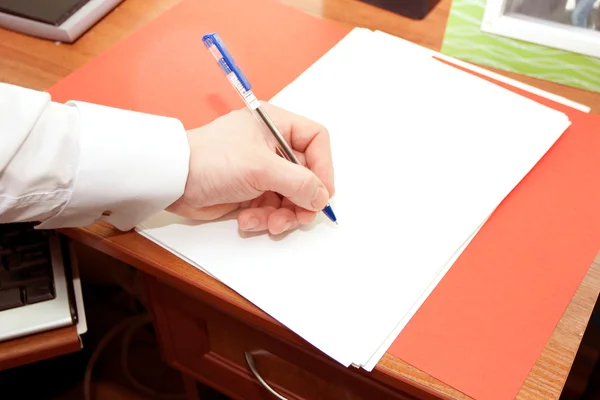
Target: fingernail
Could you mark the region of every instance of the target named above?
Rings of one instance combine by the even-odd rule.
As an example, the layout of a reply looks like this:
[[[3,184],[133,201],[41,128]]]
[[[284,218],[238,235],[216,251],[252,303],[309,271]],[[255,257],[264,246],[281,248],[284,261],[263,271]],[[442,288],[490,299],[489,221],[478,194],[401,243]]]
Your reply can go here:
[[[284,227],[280,233],[283,233],[291,229],[293,224],[291,223],[293,222],[287,222]]]
[[[324,186],[320,186],[315,193],[311,203],[312,207],[318,210],[322,208],[327,204],[328,198],[328,193],[325,187]]]
[[[248,230],[256,228],[258,226],[259,222],[257,218],[251,218],[247,220],[244,226],[244,229]]]

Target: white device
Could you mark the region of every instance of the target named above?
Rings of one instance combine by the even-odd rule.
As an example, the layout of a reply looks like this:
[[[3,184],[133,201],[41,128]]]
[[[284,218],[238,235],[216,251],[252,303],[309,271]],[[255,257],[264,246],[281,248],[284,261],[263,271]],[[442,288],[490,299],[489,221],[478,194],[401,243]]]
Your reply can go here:
[[[81,335],[87,331],[87,326],[78,269],[75,258],[70,250],[67,255],[63,252],[58,234],[52,233],[49,238],[49,243],[54,282],[55,298],[37,303],[0,311],[0,342],[35,334],[76,324],[78,334]],[[69,271],[71,276],[67,276],[66,262],[71,262]]]
[[[0,27],[41,38],[60,42],[71,43],[75,42],[78,38],[124,0],[90,0],[59,25],[54,25],[15,15],[4,12],[0,12]]]

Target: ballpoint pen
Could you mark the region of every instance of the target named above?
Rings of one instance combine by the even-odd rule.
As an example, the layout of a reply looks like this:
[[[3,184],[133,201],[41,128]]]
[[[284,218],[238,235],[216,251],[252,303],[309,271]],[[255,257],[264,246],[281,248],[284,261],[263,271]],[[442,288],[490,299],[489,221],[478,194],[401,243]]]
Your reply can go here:
[[[220,38],[216,33],[211,33],[203,36],[202,41],[215,59],[236,91],[253,114],[257,114],[264,123],[272,135],[276,140],[276,146],[280,154],[289,161],[299,165],[302,165],[292,150],[279,130],[275,125],[264,109],[260,105],[260,103],[252,91],[250,83],[237,65],[229,52]],[[337,223],[337,219],[330,205],[328,203],[322,211],[331,221]]]

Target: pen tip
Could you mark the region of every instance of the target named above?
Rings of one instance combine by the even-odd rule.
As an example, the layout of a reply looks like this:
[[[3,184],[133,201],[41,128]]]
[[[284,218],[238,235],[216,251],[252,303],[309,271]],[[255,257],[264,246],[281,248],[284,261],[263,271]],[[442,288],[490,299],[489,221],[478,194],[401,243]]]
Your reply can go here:
[[[328,218],[328,219],[337,224],[337,219],[330,205],[328,204],[322,211]]]

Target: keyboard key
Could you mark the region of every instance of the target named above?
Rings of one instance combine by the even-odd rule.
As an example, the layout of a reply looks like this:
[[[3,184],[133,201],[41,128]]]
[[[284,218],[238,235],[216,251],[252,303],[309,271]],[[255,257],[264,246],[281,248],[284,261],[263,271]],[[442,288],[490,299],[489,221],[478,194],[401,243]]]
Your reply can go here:
[[[45,244],[44,242],[40,242],[40,238],[34,242],[18,244],[15,248],[16,252],[23,252],[23,253],[35,251],[40,250],[44,251]]]
[[[46,301],[55,298],[53,269],[48,238],[48,233],[42,230],[35,230],[33,223],[20,223],[16,224],[0,224],[0,311],[8,309]]]
[[[26,296],[26,304],[32,304],[47,300],[54,298],[53,288],[51,286],[47,281],[46,283],[27,286],[25,289]]]
[[[6,257],[6,261],[5,265],[7,269],[11,270],[15,270],[20,268],[31,267],[40,265],[45,264],[49,267],[50,263],[50,259],[46,254],[44,247],[39,245],[34,246],[36,247],[32,247],[28,250],[23,252],[18,252]]]
[[[10,288],[21,286],[27,286],[35,284],[48,282],[52,277],[52,271],[48,268],[39,268],[37,265],[32,267],[25,267],[7,271],[0,269],[0,290]]]
[[[45,262],[49,262],[49,257],[44,246],[37,246],[32,248],[22,253],[23,261],[25,263],[29,263],[42,261]]]
[[[18,288],[11,289],[5,290],[0,290],[0,311],[17,307],[25,305],[24,304],[21,294],[21,290]]]

